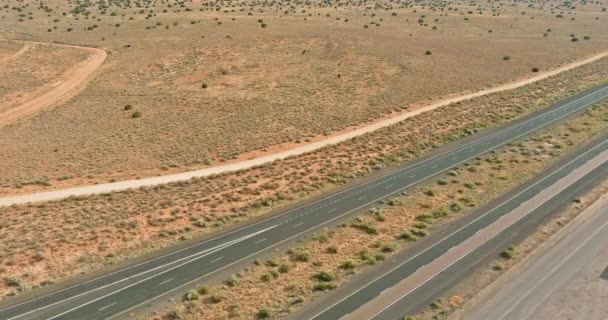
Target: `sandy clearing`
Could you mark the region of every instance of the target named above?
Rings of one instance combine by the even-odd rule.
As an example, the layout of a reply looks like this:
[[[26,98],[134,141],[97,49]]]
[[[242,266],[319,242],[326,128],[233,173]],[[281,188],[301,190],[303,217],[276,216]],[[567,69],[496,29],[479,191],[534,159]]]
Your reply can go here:
[[[0,60],[0,64],[6,63],[7,62],[20,56],[26,52],[31,46],[31,44],[26,42],[23,47],[13,54],[13,55],[5,57],[1,59]]]
[[[92,75],[101,65],[107,57],[106,51],[96,48],[70,45],[24,41],[25,45],[18,52],[1,62],[4,62],[13,59],[27,51],[32,45],[41,44],[74,48],[87,51],[93,54],[88,59],[79,63],[68,71],[57,81],[53,83],[52,89],[0,114],[0,127],[23,117],[29,116],[41,110],[51,108],[60,105],[79,93],[85,88],[87,83],[92,79]]]
[[[331,136],[326,139],[299,146],[295,148],[270,154],[247,160],[230,163],[223,165],[178,173],[146,178],[129,180],[100,184],[81,186],[69,188],[0,198],[0,206],[5,206],[33,202],[58,200],[73,196],[80,196],[126,190],[140,187],[157,185],[186,180],[196,177],[201,177],[246,169],[278,160],[311,152],[327,146],[336,144],[373,131],[386,127],[415,116],[450,104],[485,95],[517,88],[558,74],[595,61],[608,56],[607,50],[548,71],[541,72],[536,75],[472,93],[468,93],[439,100],[435,102],[412,111],[404,112],[396,116],[378,121],[342,134]],[[101,56],[96,56],[98,60]]]

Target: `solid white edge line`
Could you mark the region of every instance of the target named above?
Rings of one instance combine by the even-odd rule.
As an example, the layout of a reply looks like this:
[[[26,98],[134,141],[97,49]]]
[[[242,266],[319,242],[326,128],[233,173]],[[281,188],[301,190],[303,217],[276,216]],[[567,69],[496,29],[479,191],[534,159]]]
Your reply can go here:
[[[101,311],[106,309],[116,304],[116,302],[115,302],[113,303],[112,303],[103,307],[99,308],[98,311]]]
[[[169,278],[171,279],[168,279],[159,283],[159,286],[172,281],[173,280],[175,279],[173,278]]]
[[[387,173],[358,185],[348,188],[304,205],[309,206],[343,193],[368,184],[388,176],[410,170],[427,164],[434,159],[441,158],[451,153],[461,151],[471,145],[480,143],[518,127],[540,118],[547,113],[554,113],[572,104],[595,95],[607,89],[607,87],[571,101],[561,106],[525,120],[512,126],[507,127],[476,140],[470,141],[464,144],[430,157],[422,161],[400,169]],[[269,217],[253,224],[241,227],[226,234],[220,235],[216,237],[169,254],[149,260],[125,269],[118,270],[114,272],[62,290],[58,291],[2,309],[0,312],[12,309],[18,306],[38,300],[64,291],[90,282],[98,280],[116,273],[122,272],[134,267],[148,263],[183,251],[243,230],[273,219],[281,217],[301,208],[302,207],[289,210],[281,214]],[[564,115],[546,123],[541,126],[508,140],[501,144],[493,147],[495,148],[515,140],[532,132],[538,130],[574,113],[581,111],[597,101],[597,99],[584,107],[567,113]],[[90,291],[42,307],[35,310],[36,311],[76,298],[90,292]],[[488,151],[483,151],[453,165],[456,166]],[[414,184],[433,177],[441,172],[428,176],[415,182]],[[410,184],[395,191],[396,192],[400,191],[413,185]],[[33,312],[30,312],[19,315],[9,319],[14,319]],[[100,289],[98,288],[92,291]]]
[[[464,254],[456,260],[451,263],[437,272],[414,288],[409,291],[401,296],[390,304],[379,311],[370,318],[373,319],[380,314],[419,288],[424,285],[449,268],[460,261],[479,248],[480,247],[475,247]],[[499,233],[501,233],[505,230],[512,226],[526,217],[533,211],[537,209],[555,197],[552,197],[541,203],[534,206],[528,210],[526,214],[514,221],[509,225],[502,229]],[[574,161],[581,157],[577,157],[576,159],[561,167],[555,170],[556,171],[560,170],[572,163]],[[592,171],[604,163],[602,162],[596,166],[591,169]],[[510,201],[518,195],[512,197],[506,201]],[[506,202],[502,202],[498,207],[502,206]],[[541,193],[536,193],[534,197],[538,196]],[[554,173],[552,173],[546,177],[553,176]],[[535,185],[539,183],[545,179],[543,179],[538,182],[533,185]],[[560,192],[568,187],[567,185],[564,189],[560,190]],[[583,175],[579,180],[578,181],[584,177]],[[608,220],[605,224],[604,225],[608,224]],[[590,151],[594,149],[590,149]],[[587,152],[583,154],[587,154]],[[512,310],[513,306],[510,310]]]
[[[594,237],[608,225],[608,221],[606,221],[588,237],[556,265],[552,268],[551,268],[549,272],[544,274],[542,278],[535,282],[535,286],[524,293],[526,294],[521,295],[519,299],[505,312],[495,320],[501,320],[505,318],[510,312],[526,298],[543,282],[550,276],[552,275],[575,254],[579,252],[582,247],[583,247]]]
[[[580,155],[574,159],[557,169],[552,173],[546,176],[532,185],[500,204],[494,207],[493,209],[478,217],[466,225],[465,225],[453,232],[447,236],[437,241],[433,246],[429,247],[422,251],[418,253],[409,259],[400,264],[376,278],[352,293],[346,296],[337,302],[326,308],[320,312],[308,319],[314,319],[328,310],[357,293],[388,274],[392,272],[428,251],[436,245],[442,242],[451,237],[465,228],[483,218],[491,213],[499,207],[505,204],[505,203],[518,196],[552,176],[556,172],[561,169],[569,165],[585,155],[591,152],[604,144],[608,141],[604,141]]]
[[[165,267],[181,261],[201,255],[201,254],[206,255],[211,251],[211,253],[221,250],[236,243],[240,242],[261,233],[276,227],[276,225],[269,228],[263,229],[262,231],[243,237],[239,238],[217,246],[212,248],[206,249],[202,251],[166,264],[145,271],[111,283],[88,291],[69,298],[64,299],[48,305],[43,306],[15,316],[6,320],[13,320],[43,309],[56,305],[63,302],[75,299],[86,294],[100,290],[119,283],[127,281],[145,274]]]

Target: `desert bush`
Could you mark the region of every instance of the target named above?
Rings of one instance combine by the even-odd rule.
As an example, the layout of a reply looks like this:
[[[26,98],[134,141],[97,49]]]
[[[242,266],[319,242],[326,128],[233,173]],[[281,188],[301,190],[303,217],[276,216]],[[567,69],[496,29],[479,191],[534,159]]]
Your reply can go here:
[[[409,231],[403,231],[399,236],[400,239],[411,241],[415,241],[419,238],[413,234]]]
[[[198,300],[200,296],[199,297],[199,293],[195,290],[190,290],[185,294],[183,299],[186,301],[189,301]]]
[[[335,280],[336,277],[334,273],[326,271],[319,271],[315,276],[316,279],[320,281],[327,282],[329,282]]]
[[[353,261],[351,260],[347,260],[343,262],[342,262],[340,266],[340,269],[346,270],[350,270],[355,268],[355,265]]]
[[[336,288],[338,286],[333,282],[318,282],[314,284],[313,289],[315,291],[323,291],[332,290]]]
[[[233,287],[237,285],[238,283],[238,281],[234,275],[232,276],[231,276],[224,281],[224,285],[225,284],[230,287]]]
[[[256,317],[259,319],[265,319],[270,318],[271,314],[269,310],[265,308],[261,308],[256,314]]]

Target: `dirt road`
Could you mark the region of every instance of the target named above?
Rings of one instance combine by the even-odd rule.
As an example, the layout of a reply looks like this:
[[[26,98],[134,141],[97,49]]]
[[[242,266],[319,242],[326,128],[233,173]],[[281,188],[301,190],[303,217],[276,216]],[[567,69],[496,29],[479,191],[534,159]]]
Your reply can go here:
[[[26,42],[23,47],[18,50],[18,51],[11,55],[0,59],[0,64],[2,64],[14,59],[17,58],[25,53],[31,46],[31,44]]]
[[[118,191],[146,186],[150,186],[188,180],[194,177],[201,177],[246,169],[267,163],[317,150],[327,146],[336,144],[350,139],[394,124],[428,111],[457,102],[526,85],[595,61],[608,56],[608,51],[604,51],[588,57],[545,72],[541,72],[530,77],[503,84],[476,92],[443,99],[412,111],[400,113],[396,116],[380,120],[376,122],[342,134],[331,136],[326,139],[252,159],[206,168],[161,176],[84,186],[80,186],[57,190],[18,195],[18,196],[0,198],[0,205],[7,205],[26,202],[56,200],[66,198],[72,195],[84,195]],[[83,48],[96,54],[66,82],[44,95],[36,98],[0,116],[0,126],[7,122],[30,114],[41,109],[55,106],[63,102],[79,92],[90,78],[90,74],[104,61],[107,54],[103,50],[91,48]]]
[[[44,90],[45,92],[36,96],[29,100],[0,114],[0,126],[8,124],[18,119],[30,116],[41,110],[52,108],[62,104],[82,91],[91,79],[93,74],[101,65],[107,57],[107,53],[102,49],[78,46],[58,44],[51,44],[28,41],[24,41],[24,47],[13,55],[4,59],[2,63],[6,62],[15,58],[27,51],[32,46],[38,44],[52,45],[62,47],[68,47],[86,51],[92,53],[89,58],[79,63],[69,70],[48,89]]]

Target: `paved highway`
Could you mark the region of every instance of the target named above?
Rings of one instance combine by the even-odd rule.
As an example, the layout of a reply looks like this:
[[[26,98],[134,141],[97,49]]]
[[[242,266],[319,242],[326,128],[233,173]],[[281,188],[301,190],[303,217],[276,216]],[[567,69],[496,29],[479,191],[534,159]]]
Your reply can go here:
[[[579,186],[595,182],[593,178],[603,173],[603,177],[608,177],[608,140],[603,142],[547,175],[540,176],[535,182],[496,206],[489,209],[471,223],[459,229],[432,248],[436,250],[445,249],[440,255],[433,257],[432,252],[425,251],[403,263],[398,267],[371,282],[353,295],[329,309],[343,312],[348,302],[356,302],[356,296],[365,297],[372,301],[365,303],[344,319],[402,319],[403,315],[416,312],[415,306],[426,305],[433,300],[432,292],[441,293],[438,289],[450,282],[456,283],[463,278],[460,273],[463,270],[473,270],[480,257],[494,250],[503,249],[512,243],[513,232],[518,233],[522,225],[535,226],[537,219],[551,215],[554,211],[549,208],[557,203],[568,204],[574,197],[574,192]],[[314,319],[334,319],[330,313],[329,317],[317,317]],[[378,298],[375,288],[384,290]],[[504,319],[524,319],[520,317],[508,317]],[[467,237],[463,242],[456,242],[462,237]],[[478,319],[497,319],[492,317]],[[573,184],[578,184],[573,188],[569,187]],[[603,148],[603,153],[596,154]]]
[[[599,201],[582,214],[590,216],[569,230],[567,234],[548,250],[521,268],[515,277],[497,290],[484,301],[472,309],[463,311],[462,319],[473,320],[480,320],[493,319],[497,320],[512,319],[535,319],[544,317],[537,312],[537,308],[542,305],[553,292],[562,288],[580,270],[591,264],[606,247],[608,239],[608,197]],[[601,306],[596,306],[597,310],[604,309],[604,316],[599,316],[592,311],[585,314],[582,302],[578,307],[578,319],[606,319],[605,308]],[[577,297],[577,301],[590,299],[591,304],[603,302],[590,296],[590,292],[577,292],[583,296]],[[600,270],[590,276],[600,281]],[[606,266],[602,263],[601,270]],[[582,281],[578,278],[577,283]]]
[[[177,290],[185,290],[184,286],[244,261],[252,260],[254,256],[260,254],[312,231],[326,226],[347,215],[372,204],[380,199],[408,188],[505,143],[522,137],[532,132],[583,110],[591,104],[608,97],[608,83],[495,130],[482,132],[464,141],[442,149],[418,160],[404,165],[384,175],[358,183],[322,198],[274,215],[266,219],[252,223],[241,228],[181,250],[143,262],[47,295],[23,301],[18,298],[5,302],[0,308],[0,319],[106,319],[115,317],[159,297]]]

